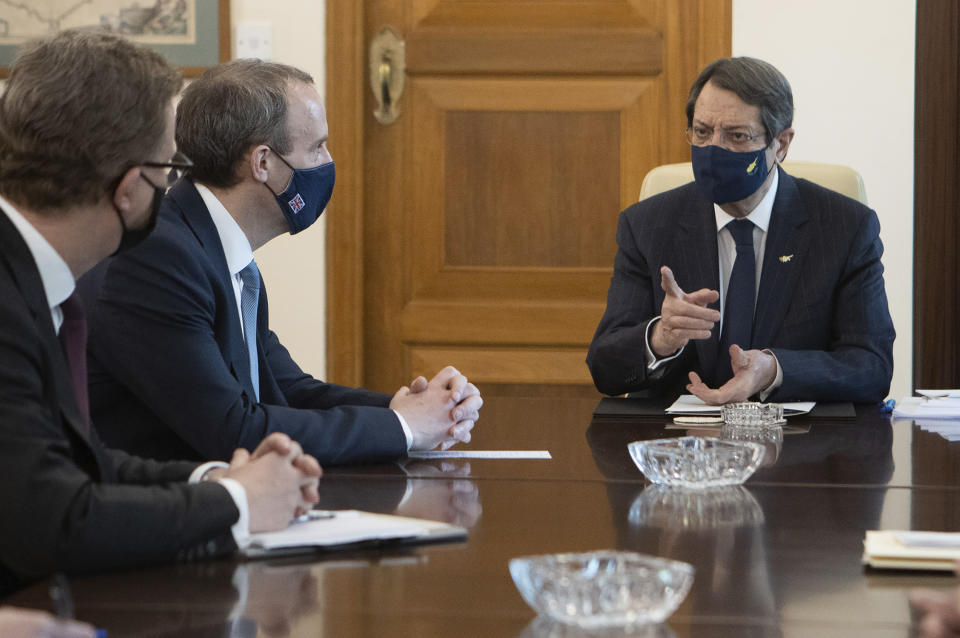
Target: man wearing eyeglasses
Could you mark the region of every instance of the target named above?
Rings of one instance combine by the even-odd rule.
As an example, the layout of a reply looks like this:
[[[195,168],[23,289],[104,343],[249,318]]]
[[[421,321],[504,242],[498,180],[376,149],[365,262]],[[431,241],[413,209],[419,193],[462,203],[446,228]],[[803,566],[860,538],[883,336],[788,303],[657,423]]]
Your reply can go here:
[[[793,178],[781,168],[794,135],[792,90],[785,77],[769,63],[746,57],[716,60],[705,68],[691,87],[686,109],[694,182],[635,204],[620,214],[617,253],[605,312],[592,341],[587,360],[597,388],[607,394],[638,392],[648,396],[676,395],[684,388],[711,405],[746,400],[880,401],[890,389],[894,332],[886,301],[877,214],[862,204],[807,181]]]
[[[443,369],[429,381],[421,377],[393,395],[325,383],[303,372],[270,328],[265,283],[254,260],[254,250],[280,235],[301,233],[318,220],[334,190],[334,164],[327,146],[328,133],[324,107],[310,76],[291,66],[254,60],[236,60],[211,69],[186,89],[177,109],[177,142],[193,162],[185,178],[173,186],[163,202],[158,229],[142,246],[113,260],[103,277],[91,315],[90,374],[91,405],[100,433],[109,444],[156,458],[223,459],[235,446],[255,446],[271,432],[285,432],[326,465],[398,459],[408,452],[468,442],[482,402],[479,391],[453,367]],[[284,283],[306,295],[319,295],[321,282],[302,277]]]
[[[182,84],[181,75],[154,52],[103,32],[74,30],[26,44],[13,64],[0,104],[0,509],[0,594],[53,573],[107,570],[225,554],[249,541],[249,532],[278,530],[317,501],[318,463],[285,435],[275,435],[261,445],[232,452],[230,464],[158,463],[104,447],[91,424],[87,395],[84,316],[74,289],[76,279],[110,254],[131,249],[149,234],[165,189],[166,169],[190,163],[174,156],[173,99]]]

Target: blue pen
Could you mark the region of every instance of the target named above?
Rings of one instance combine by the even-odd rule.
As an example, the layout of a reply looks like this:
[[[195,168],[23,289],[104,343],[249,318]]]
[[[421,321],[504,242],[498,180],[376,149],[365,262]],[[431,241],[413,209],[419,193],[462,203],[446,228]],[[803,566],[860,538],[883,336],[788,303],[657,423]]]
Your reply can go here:
[[[888,414],[892,413],[896,403],[895,399],[891,399],[881,402],[880,410],[881,414]]]

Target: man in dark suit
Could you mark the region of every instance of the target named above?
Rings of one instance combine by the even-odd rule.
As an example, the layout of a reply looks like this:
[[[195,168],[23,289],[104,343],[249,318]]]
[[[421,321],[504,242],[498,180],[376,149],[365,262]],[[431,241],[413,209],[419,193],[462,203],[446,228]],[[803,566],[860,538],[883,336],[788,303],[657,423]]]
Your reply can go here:
[[[793,100],[789,83],[772,65],[753,58],[719,59],[704,69],[692,86],[686,108],[695,182],[634,204],[621,214],[617,237],[619,247],[605,311],[586,358],[598,390],[610,394],[641,391],[653,396],[679,393],[684,383],[688,391],[714,405],[756,397],[765,400],[877,401],[885,398],[891,379],[894,332],[885,295],[878,220],[874,212],[856,201],[787,174],[780,168],[793,137]]]
[[[186,178],[174,186],[164,200],[156,232],[135,250],[115,258],[107,267],[91,317],[90,362],[91,407],[104,440],[129,451],[160,458],[220,459],[238,445],[255,446],[272,431],[287,433],[324,464],[396,459],[411,449],[430,449],[468,441],[482,401],[477,389],[453,368],[445,368],[428,383],[422,377],[393,396],[325,383],[301,371],[269,326],[266,291],[253,258],[253,251],[280,234],[300,232],[316,221],[332,193],[334,176],[324,109],[310,76],[293,67],[254,60],[239,60],[211,69],[187,88],[177,110],[177,143],[194,162]],[[304,295],[315,294],[320,282],[304,280],[286,283],[301,288]]]
[[[174,157],[172,100],[181,85],[180,75],[157,54],[112,35],[88,31],[69,31],[25,45],[13,66],[0,105],[0,409],[0,594],[57,571],[74,572],[111,569],[226,553],[247,542],[249,533],[281,528],[316,501],[320,466],[284,435],[274,436],[251,454],[237,449],[230,463],[152,462],[104,447],[88,419],[84,353],[85,323],[74,289],[75,279],[105,257],[134,243],[150,231],[168,167],[188,163]]]

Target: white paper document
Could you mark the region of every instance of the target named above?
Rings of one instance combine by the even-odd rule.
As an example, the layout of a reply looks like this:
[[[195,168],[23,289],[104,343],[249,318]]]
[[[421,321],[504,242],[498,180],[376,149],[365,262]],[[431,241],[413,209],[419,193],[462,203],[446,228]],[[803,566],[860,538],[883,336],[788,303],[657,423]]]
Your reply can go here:
[[[444,459],[467,458],[506,459],[552,459],[550,452],[546,450],[485,450],[430,450],[428,451],[409,451],[408,456],[415,459]]]
[[[314,510],[308,515],[291,523],[287,528],[275,532],[252,534],[250,545],[242,551],[249,557],[265,556],[279,551],[309,551],[315,549],[334,549],[340,546],[360,543],[393,540],[403,540],[413,542],[423,542],[461,538],[467,536],[464,528],[435,521],[350,510],[336,510],[326,511]]]
[[[896,402],[893,413],[894,418],[915,419],[960,419],[960,397],[943,396],[938,398],[916,397],[905,397]]]
[[[693,395],[682,395],[670,406],[664,411],[669,414],[721,415],[721,406],[709,405],[705,404],[702,400]],[[782,403],[784,410],[784,416],[793,416],[810,412],[817,403],[812,402],[798,402]]]
[[[940,570],[953,571],[957,560],[960,559],[960,534],[955,533],[912,531],[867,531],[864,543],[863,563],[875,568],[892,569],[903,569]]]

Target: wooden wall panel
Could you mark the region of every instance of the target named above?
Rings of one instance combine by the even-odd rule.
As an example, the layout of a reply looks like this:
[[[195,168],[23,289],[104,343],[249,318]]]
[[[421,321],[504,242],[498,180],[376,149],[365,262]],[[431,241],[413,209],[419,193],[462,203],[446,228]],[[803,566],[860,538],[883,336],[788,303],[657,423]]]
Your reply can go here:
[[[914,222],[914,352],[913,375],[915,387],[960,388],[960,41],[960,4],[955,0],[925,0],[917,3]]]
[[[620,159],[620,112],[550,112],[460,111],[447,114],[445,130],[446,147],[444,224],[446,229],[444,266],[479,266],[608,267],[615,250],[615,220],[606,213],[619,207]]]

